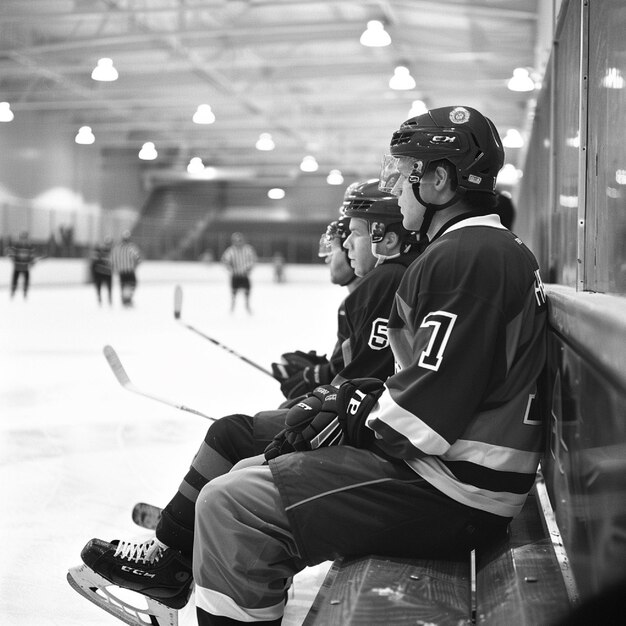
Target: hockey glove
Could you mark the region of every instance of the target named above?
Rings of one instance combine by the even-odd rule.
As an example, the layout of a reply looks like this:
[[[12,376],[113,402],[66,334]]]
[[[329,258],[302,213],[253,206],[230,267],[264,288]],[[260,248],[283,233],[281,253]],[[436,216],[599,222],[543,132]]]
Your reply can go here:
[[[329,362],[309,366],[297,372],[285,380],[281,384],[281,390],[286,399],[292,399],[314,390],[317,386],[330,383],[332,379],[331,367]]]
[[[330,445],[337,445],[341,438],[341,429],[338,421],[336,400],[337,396],[337,388],[331,385],[326,385],[315,388],[311,395],[299,402],[289,410],[285,418],[285,429],[278,434],[265,450],[265,457],[268,461],[282,454],[297,451],[306,451]]]
[[[282,383],[293,375],[301,371],[307,367],[325,363],[329,363],[324,355],[319,355],[314,351],[305,352],[297,350],[298,351],[285,353],[281,355],[281,363],[271,363],[273,376]]]
[[[343,443],[354,447],[371,449],[375,439],[374,432],[364,425],[367,417],[384,391],[384,383],[376,378],[357,378],[343,383],[339,389],[336,402],[339,408],[338,416],[343,435]]]

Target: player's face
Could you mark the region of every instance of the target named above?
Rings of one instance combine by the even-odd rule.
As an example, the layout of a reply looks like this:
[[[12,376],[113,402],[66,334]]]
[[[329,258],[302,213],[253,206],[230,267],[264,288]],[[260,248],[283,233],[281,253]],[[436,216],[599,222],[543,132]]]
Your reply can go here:
[[[354,276],[354,272],[344,252],[341,239],[334,238],[329,241],[330,250],[329,254],[325,257],[325,262],[329,265],[330,275],[331,284],[343,285],[347,284]]]
[[[350,261],[355,273],[358,277],[363,277],[376,266],[377,258],[373,255],[372,250],[368,221],[357,218],[350,219],[350,234],[344,243],[344,247],[348,250],[348,254]]]
[[[403,181],[402,188],[398,201],[403,218],[403,226],[408,230],[412,230],[416,231],[420,229],[424,218],[425,208],[422,204],[418,202],[413,189],[413,185],[406,177]]]

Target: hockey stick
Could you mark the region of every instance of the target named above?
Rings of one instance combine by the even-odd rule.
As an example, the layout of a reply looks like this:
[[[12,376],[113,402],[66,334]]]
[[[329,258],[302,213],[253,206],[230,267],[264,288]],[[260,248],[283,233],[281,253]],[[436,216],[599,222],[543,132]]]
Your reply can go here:
[[[177,320],[188,329],[204,338],[236,357],[271,377],[275,379],[271,371],[268,370],[235,351],[212,337],[207,335],[191,325],[181,320],[182,300],[183,295],[181,286],[177,285],[175,288],[174,297],[174,317]]]
[[[216,418],[208,416],[199,411],[177,403],[162,397],[145,391],[138,388],[132,383],[119,358],[112,346],[106,345],[103,349],[103,353],[117,380],[126,390],[152,399],[183,411],[189,412],[200,416],[212,421],[216,421]]]

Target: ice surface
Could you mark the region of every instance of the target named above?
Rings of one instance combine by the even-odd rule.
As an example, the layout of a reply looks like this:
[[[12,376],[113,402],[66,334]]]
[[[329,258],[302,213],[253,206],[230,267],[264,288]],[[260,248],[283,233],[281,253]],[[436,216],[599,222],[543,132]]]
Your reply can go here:
[[[80,551],[89,538],[129,538],[143,535],[130,516],[133,505],[140,500],[162,505],[173,495],[209,425],[205,419],[125,391],[115,379],[103,355],[103,345],[113,345],[135,386],[217,417],[235,412],[250,413],[277,407],[282,398],[276,381],[193,333],[173,319],[174,285],[181,284],[184,293],[182,319],[266,368],[285,351],[299,349],[331,353],[336,332],[336,310],[346,291],[330,284],[326,266],[288,266],[284,285],[272,282],[271,266],[259,266],[253,275],[252,316],[246,313],[241,300],[233,314],[229,312],[230,296],[225,272],[218,266],[207,269],[207,281],[188,280],[173,267],[162,282],[140,282],[134,309],[122,309],[116,284],[113,307],[98,306],[93,286],[39,287],[35,272],[27,302],[18,293],[12,301],[5,287],[0,290],[0,529],[0,612],[2,623],[12,626],[112,626],[120,622],[76,594],[65,581],[67,568],[80,563]],[[325,569],[325,565],[299,574],[284,620],[285,626],[299,625]],[[191,609],[181,615],[181,625],[195,623]]]

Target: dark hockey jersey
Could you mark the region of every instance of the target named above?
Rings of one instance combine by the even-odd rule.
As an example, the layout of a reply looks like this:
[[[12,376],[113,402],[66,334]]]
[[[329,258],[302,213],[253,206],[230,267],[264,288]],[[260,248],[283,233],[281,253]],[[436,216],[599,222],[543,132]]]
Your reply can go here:
[[[399,287],[389,325],[390,342],[396,361],[397,372],[386,381],[386,389],[366,422],[375,431],[381,447],[391,455],[405,460],[416,472],[442,492],[464,504],[507,517],[517,515],[532,485],[540,457],[542,428],[532,410],[537,380],[545,359],[546,300],[536,260],[519,238],[502,227],[496,215],[468,218],[449,227],[407,271]]]
[[[344,367],[333,380],[333,384],[339,385],[346,380],[361,377],[373,377],[384,380],[394,372],[394,358],[389,344],[388,329],[389,317],[397,288],[407,268],[416,258],[416,254],[406,254],[386,260],[363,277],[352,293],[344,299],[346,336],[342,345]]]
[[[35,261],[35,247],[30,243],[17,243],[10,247],[7,255],[12,259],[14,266],[14,270],[23,272],[28,271]]]

